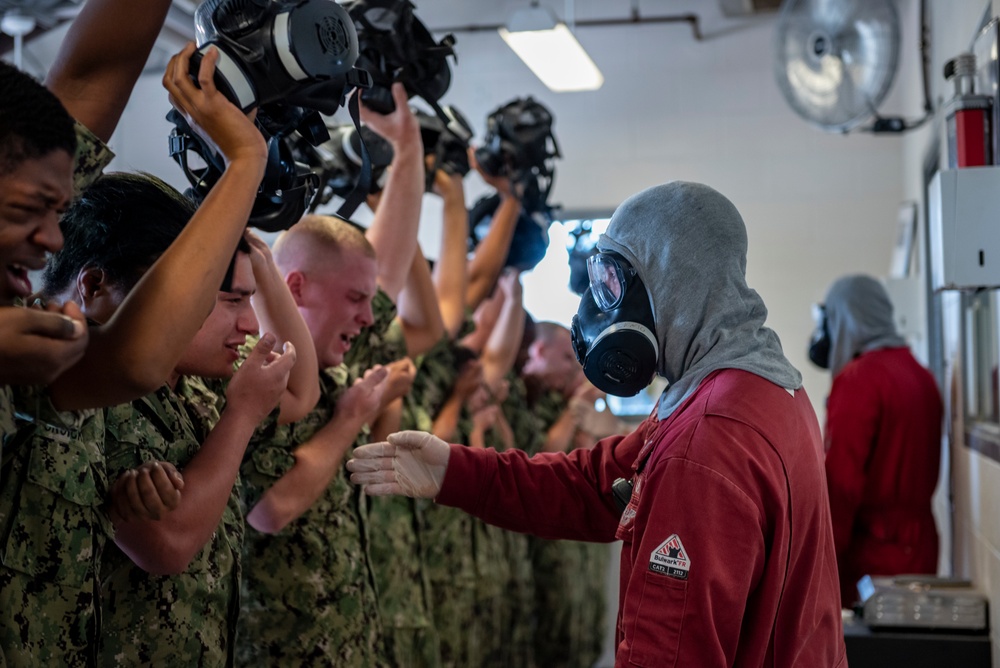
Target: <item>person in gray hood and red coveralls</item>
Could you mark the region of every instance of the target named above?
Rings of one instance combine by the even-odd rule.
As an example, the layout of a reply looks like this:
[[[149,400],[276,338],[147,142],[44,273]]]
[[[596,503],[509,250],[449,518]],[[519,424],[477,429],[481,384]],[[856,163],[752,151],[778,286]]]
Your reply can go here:
[[[592,449],[529,456],[515,449],[502,453],[447,444],[423,432],[402,432],[356,450],[349,467],[368,493],[432,497],[502,527],[550,538],[623,542],[616,666],[709,666],[846,667],[835,556],[819,426],[799,374],[784,357],[777,335],[764,326],[767,311],[759,295],[745,284],[747,236],[741,216],[729,200],[706,185],[674,182],[644,190],[620,205],[589,264],[590,284],[573,325],[575,347],[588,378],[603,391],[627,395],[641,390],[656,372],[669,381],[654,413],[630,435],[605,438]]]

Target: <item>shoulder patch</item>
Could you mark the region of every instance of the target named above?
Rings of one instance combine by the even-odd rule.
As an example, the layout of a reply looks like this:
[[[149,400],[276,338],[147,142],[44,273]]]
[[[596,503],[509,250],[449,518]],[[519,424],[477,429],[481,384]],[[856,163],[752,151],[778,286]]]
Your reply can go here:
[[[649,570],[661,574],[677,579],[686,580],[691,566],[691,562],[681,541],[677,534],[673,534],[664,541],[651,553],[649,563]]]

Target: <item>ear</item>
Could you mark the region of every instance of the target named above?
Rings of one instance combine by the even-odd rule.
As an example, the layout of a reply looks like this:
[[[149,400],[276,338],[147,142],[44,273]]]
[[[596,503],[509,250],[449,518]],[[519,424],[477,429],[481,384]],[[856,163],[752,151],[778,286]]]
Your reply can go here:
[[[298,270],[289,272],[285,279],[286,284],[292,296],[296,306],[303,306],[303,294],[305,287],[306,277]]]
[[[76,281],[76,295],[79,302],[85,311],[89,305],[93,303],[102,294],[107,293],[108,289],[107,282],[107,277],[105,273],[102,269],[91,267],[86,267],[79,272]]]

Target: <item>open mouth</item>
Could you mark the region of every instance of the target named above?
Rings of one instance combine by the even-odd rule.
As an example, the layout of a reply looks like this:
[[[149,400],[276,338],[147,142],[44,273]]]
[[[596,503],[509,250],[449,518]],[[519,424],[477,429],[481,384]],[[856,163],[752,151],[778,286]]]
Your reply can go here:
[[[6,266],[6,274],[7,282],[12,292],[15,297],[26,297],[31,294],[32,288],[29,276],[29,268],[23,265],[13,263]]]

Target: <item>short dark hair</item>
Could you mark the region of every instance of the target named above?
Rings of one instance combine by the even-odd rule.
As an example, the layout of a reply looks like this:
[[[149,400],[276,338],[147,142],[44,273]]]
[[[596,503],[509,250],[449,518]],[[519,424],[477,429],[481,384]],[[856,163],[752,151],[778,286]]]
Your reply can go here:
[[[0,62],[0,175],[8,174],[26,160],[43,157],[56,150],[62,150],[74,157],[76,149],[76,137],[73,119],[56,96],[41,84],[8,63]]]
[[[144,273],[166,250],[184,228],[197,209],[194,203],[168,184],[151,174],[114,172],[102,175],[73,203],[60,222],[65,241],[63,249],[52,256],[43,274],[44,292],[48,297],[58,296],[69,287],[83,268],[91,267],[103,270],[112,284],[130,290]]]

